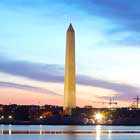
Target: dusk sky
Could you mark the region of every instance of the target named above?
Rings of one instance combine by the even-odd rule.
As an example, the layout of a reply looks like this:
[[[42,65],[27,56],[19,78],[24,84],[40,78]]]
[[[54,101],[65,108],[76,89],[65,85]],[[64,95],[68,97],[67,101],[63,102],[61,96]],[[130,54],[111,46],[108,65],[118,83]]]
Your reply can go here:
[[[64,73],[66,39],[66,31],[71,21],[75,30],[76,40],[76,64],[77,86],[77,106],[91,105],[95,106],[94,101],[107,101],[111,98],[118,102],[118,106],[128,106],[132,103],[133,99],[136,95],[140,95],[140,8],[139,10],[140,0],[0,0],[0,97],[0,103],[5,104],[13,103],[22,104],[44,104],[63,105]],[[95,105],[100,107],[100,104]]]

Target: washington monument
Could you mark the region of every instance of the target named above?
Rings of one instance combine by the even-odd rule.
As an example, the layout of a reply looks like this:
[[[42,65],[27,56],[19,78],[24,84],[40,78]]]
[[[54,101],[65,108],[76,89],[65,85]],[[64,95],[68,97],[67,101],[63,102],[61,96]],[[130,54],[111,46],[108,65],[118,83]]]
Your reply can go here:
[[[76,107],[76,87],[75,83],[76,85],[75,76],[75,34],[74,30],[72,26],[72,24],[70,24],[67,31],[66,36],[66,48],[65,65],[65,71],[64,88],[64,109],[67,114],[71,114],[72,109]]]

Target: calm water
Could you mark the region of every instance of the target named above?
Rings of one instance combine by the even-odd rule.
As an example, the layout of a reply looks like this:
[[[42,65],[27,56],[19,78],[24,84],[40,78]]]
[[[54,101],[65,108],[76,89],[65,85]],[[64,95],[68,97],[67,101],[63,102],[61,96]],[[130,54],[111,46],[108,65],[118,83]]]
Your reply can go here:
[[[140,132],[140,126],[44,126],[40,125],[32,126],[34,125],[29,126],[19,125],[18,126],[12,125],[0,125],[0,130],[94,130],[98,133],[94,134],[44,134],[42,135],[36,134],[37,135],[21,134],[18,135],[16,134],[8,135],[10,134],[2,135],[1,133],[0,138],[0,140],[37,140],[140,140],[140,134],[133,134],[131,133],[127,134],[123,133],[119,134],[115,134],[111,133],[107,134],[100,134],[101,130],[107,130],[111,131],[115,130],[122,131],[128,130],[126,131],[132,131],[139,130]]]

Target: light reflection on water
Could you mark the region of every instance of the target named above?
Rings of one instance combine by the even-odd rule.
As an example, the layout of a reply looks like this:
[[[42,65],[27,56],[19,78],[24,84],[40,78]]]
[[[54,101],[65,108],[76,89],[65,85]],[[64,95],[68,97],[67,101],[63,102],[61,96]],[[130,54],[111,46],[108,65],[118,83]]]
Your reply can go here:
[[[38,125],[40,126],[40,135],[42,135],[42,125]]]
[[[11,129],[12,125],[10,123],[9,128],[9,135],[11,135],[12,127]]]
[[[111,140],[111,135],[112,131],[110,129],[108,135],[108,140]]]
[[[101,127],[102,126],[98,125],[96,127],[96,140],[100,140],[101,134]]]

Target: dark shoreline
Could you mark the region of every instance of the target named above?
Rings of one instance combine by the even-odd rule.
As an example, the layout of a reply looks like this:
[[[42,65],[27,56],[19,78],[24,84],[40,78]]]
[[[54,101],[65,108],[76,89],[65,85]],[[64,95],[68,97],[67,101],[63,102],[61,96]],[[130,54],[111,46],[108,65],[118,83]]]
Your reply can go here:
[[[140,126],[140,109],[138,108],[93,108],[89,106],[88,107],[80,108],[78,107],[72,110],[72,114],[70,115],[66,114],[63,110],[63,107],[57,106],[46,105],[42,106],[36,105],[31,105],[29,106],[12,104],[10,105],[1,105],[0,108],[1,109],[0,116],[0,124],[7,125],[11,124],[14,125],[81,125],[85,126],[96,125],[101,124],[99,125],[122,126]],[[101,116],[101,120],[100,117],[98,120],[97,116],[95,116],[99,114]]]

